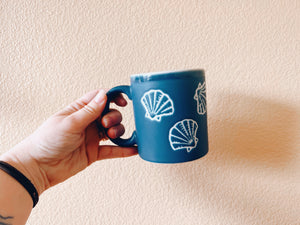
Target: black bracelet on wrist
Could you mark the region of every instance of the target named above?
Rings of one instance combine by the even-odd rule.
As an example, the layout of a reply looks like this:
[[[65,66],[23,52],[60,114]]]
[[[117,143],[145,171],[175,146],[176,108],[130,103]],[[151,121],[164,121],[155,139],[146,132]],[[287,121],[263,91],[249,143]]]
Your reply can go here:
[[[33,209],[37,203],[39,199],[38,193],[36,189],[29,179],[26,177],[19,171],[15,168],[9,164],[3,161],[0,161],[0,169],[4,171],[11,176],[21,184],[27,191],[30,195],[33,201]]]

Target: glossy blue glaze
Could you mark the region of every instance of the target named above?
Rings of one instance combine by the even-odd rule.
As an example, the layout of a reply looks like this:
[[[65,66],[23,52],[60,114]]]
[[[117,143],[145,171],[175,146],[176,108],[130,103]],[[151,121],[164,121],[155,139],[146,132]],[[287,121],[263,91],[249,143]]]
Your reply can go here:
[[[131,86],[119,86],[112,89],[107,93],[108,101],[105,111],[105,114],[109,109],[109,103],[117,93],[125,93],[133,102],[134,114],[136,130],[129,139],[112,139],[113,142],[121,146],[131,146],[137,144],[140,157],[148,161],[160,163],[176,163],[185,162],[197,159],[205,155],[208,151],[207,113],[206,108],[205,78],[203,70],[191,70],[187,71],[178,71],[170,72],[150,73],[131,76]],[[202,111],[197,110],[200,106]]]

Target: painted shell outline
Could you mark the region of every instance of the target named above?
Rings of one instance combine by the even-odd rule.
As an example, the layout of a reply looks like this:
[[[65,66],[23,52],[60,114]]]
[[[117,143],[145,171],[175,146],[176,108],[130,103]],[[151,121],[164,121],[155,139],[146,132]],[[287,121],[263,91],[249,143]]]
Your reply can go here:
[[[194,120],[190,119],[185,119],[183,120],[178,122],[170,129],[169,134],[169,141],[171,146],[174,151],[181,150],[186,150],[188,153],[196,147],[198,142],[198,138],[196,136],[198,125]]]
[[[198,114],[203,115],[205,114],[207,110],[206,107],[206,90],[205,81],[202,85],[199,81],[199,84],[195,92],[194,98],[197,102],[197,110]]]
[[[161,121],[161,117],[164,116],[168,116],[173,114],[174,112],[174,105],[172,100],[169,96],[169,95],[160,90],[151,90],[147,92],[146,92],[141,99],[141,102],[144,107],[146,111],[145,117],[148,118],[153,121]]]

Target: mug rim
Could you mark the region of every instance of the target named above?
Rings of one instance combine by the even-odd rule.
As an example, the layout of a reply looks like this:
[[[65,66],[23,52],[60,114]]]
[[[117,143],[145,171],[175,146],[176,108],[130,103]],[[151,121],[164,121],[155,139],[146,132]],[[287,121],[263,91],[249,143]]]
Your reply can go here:
[[[130,76],[132,82],[141,82],[154,80],[158,80],[170,78],[182,78],[188,76],[196,76],[198,77],[200,75],[204,76],[205,73],[203,69],[190,69],[186,70],[172,70],[168,71],[152,72],[144,73],[134,74]],[[169,76],[172,75],[172,77]]]

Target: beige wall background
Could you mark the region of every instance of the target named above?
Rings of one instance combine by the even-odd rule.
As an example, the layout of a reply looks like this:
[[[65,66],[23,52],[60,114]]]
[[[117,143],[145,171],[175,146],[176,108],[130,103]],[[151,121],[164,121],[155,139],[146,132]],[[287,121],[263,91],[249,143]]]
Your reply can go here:
[[[0,8],[0,152],[5,152],[32,132],[48,117],[88,91],[103,87],[109,88],[122,84],[129,84],[129,74],[155,71],[200,68],[206,69],[210,152],[200,160],[183,164],[164,165],[145,162],[137,156],[127,159],[117,159],[98,162],[69,180],[49,190],[42,195],[39,204],[32,212],[28,224],[54,224],[58,225],[75,224],[209,224],[248,225],[257,224],[280,224],[293,225],[300,224],[300,76],[299,70],[300,4],[298,0],[283,1],[253,0],[197,1],[189,0],[181,1],[161,0],[151,1],[132,0],[124,1],[105,0],[91,1],[41,1],[1,0]],[[128,135],[134,128],[132,110],[130,106],[122,111]]]

